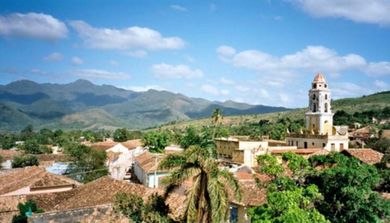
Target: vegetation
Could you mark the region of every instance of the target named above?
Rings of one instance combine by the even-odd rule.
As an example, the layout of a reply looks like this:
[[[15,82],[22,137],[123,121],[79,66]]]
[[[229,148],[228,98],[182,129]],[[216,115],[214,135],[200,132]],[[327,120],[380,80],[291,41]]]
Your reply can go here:
[[[134,194],[117,193],[115,200],[114,208],[117,212],[122,214],[127,217],[130,221],[135,223],[138,222],[163,223],[167,223],[172,221],[167,217],[169,211],[169,207],[165,203],[164,199],[160,196],[156,194],[151,195],[146,203],[144,201],[141,196]]]
[[[334,118],[334,124],[337,125],[351,125],[351,127],[354,123],[367,124],[371,124],[372,122],[372,118],[375,118],[381,120],[390,118],[390,107],[386,107],[382,109],[373,109],[360,112],[349,113],[343,110],[340,110],[335,113]]]
[[[172,154],[166,157],[160,164],[160,168],[171,169],[172,171],[169,176],[164,179],[165,184],[167,185],[166,192],[166,196],[182,184],[185,180],[192,179],[193,183],[190,190],[187,195],[187,202],[185,214],[186,222],[222,222],[227,219],[229,211],[229,203],[228,194],[226,186],[229,186],[234,193],[237,200],[240,200],[241,196],[238,183],[231,173],[226,170],[219,169],[217,164],[214,159],[210,157],[210,152],[208,149],[192,146],[186,150],[183,154]]]
[[[38,208],[36,203],[32,200],[29,200],[24,203],[19,203],[18,206],[19,211],[19,215],[17,215],[13,216],[12,221],[12,223],[28,223],[26,214],[27,212],[36,213],[42,213],[43,211],[42,209]]]
[[[161,131],[152,131],[144,134],[142,139],[143,143],[144,146],[148,147],[150,152],[157,153],[161,153],[164,151],[165,147],[169,145],[170,136],[167,132]]]
[[[67,175],[81,182],[86,183],[92,181],[101,177],[107,175],[108,171],[105,165],[106,159],[106,151],[101,151],[95,150],[87,146],[79,144],[72,144],[65,147],[65,153],[69,155],[73,161],[67,171]]]
[[[119,142],[124,142],[128,140],[135,139],[136,139],[142,138],[142,132],[138,131],[129,131],[125,128],[119,128],[114,131],[113,136],[114,141]]]
[[[12,162],[12,168],[22,168],[28,166],[37,166],[39,165],[39,161],[37,157],[33,155],[24,155],[22,156],[18,156],[14,157],[13,161]]]

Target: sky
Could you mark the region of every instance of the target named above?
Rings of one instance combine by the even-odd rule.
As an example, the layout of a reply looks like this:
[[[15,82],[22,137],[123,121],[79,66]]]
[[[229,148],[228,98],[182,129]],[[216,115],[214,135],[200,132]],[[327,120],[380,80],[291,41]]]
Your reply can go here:
[[[293,107],[308,106],[307,92],[316,73],[321,72],[326,77],[334,99],[359,96],[390,89],[390,0],[241,0],[191,1],[147,0],[143,1],[105,0],[41,0],[37,1],[23,0],[0,0],[0,84],[6,84],[17,80],[26,79],[41,83],[68,83],[80,79],[86,79],[100,85],[105,84],[136,91],[145,91],[149,89],[165,90],[189,96],[221,101],[231,100],[253,104]]]

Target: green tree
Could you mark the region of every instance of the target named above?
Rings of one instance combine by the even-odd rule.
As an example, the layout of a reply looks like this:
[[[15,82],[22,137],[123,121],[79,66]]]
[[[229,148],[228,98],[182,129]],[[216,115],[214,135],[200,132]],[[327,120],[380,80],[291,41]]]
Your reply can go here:
[[[39,165],[39,161],[37,157],[33,155],[24,155],[22,156],[15,156],[12,162],[12,168],[22,168],[28,166],[37,166]]]
[[[24,203],[19,203],[18,206],[19,211],[19,215],[17,215],[13,216],[12,221],[12,223],[25,223],[29,222],[27,220],[26,212],[30,212],[30,211],[34,213],[42,213],[43,211],[42,209],[38,208],[37,204],[32,200],[29,200]]]
[[[168,206],[165,203],[163,198],[157,194],[153,194],[149,197],[147,202],[145,204],[141,197],[135,194],[118,193],[115,198],[114,209],[115,210],[120,213],[127,217],[130,221],[135,222],[165,223],[171,222],[169,218],[167,217],[169,210]]]
[[[106,151],[101,151],[95,150],[87,146],[78,144],[76,142],[65,147],[65,153],[69,155],[73,161],[68,170],[67,175],[68,175],[77,180],[84,183],[92,181],[101,177],[107,175],[108,171],[105,165],[106,159]]]
[[[2,168],[3,158],[0,154],[0,171]]]
[[[186,149],[187,148],[193,145],[199,145],[202,143],[202,139],[200,135],[194,127],[191,126],[186,128],[184,133],[182,137],[181,138],[180,143],[181,147]]]
[[[276,178],[280,176],[284,171],[283,166],[279,163],[278,162],[277,158],[271,155],[267,154],[263,155],[261,155],[257,157],[257,161],[260,168],[260,172],[271,176],[275,179]]]
[[[328,218],[331,222],[382,222],[390,217],[390,202],[380,197],[378,193],[372,190],[378,185],[380,178],[377,169],[373,166],[367,165],[354,158],[350,158],[338,153],[328,155],[326,162],[332,163],[331,166],[317,173],[313,173],[305,178],[308,184],[316,184],[325,199],[317,204],[318,210]],[[315,158],[311,160],[319,160]]]
[[[167,132],[163,131],[150,131],[152,132],[147,132],[147,133],[143,135],[142,142],[143,140],[143,145],[148,147],[150,152],[157,153],[161,153],[164,151],[165,147],[169,145],[169,135]]]
[[[36,154],[49,153],[53,152],[48,147],[44,145],[40,145],[37,141],[38,140],[33,139],[29,139],[24,142],[24,144],[20,145],[20,149],[24,150],[26,154]]]
[[[322,214],[315,209],[314,203],[322,199],[322,195],[318,192],[318,188],[314,185],[311,185],[305,188],[294,187],[293,189],[280,191],[269,192],[267,196],[267,203],[258,207],[249,209],[248,213],[252,223],[269,223],[273,222],[288,223],[292,222],[311,223],[330,223]]]
[[[239,200],[241,195],[239,189],[239,185],[233,175],[226,170],[222,170],[218,168],[218,165],[212,157],[208,149],[201,148],[197,146],[192,146],[180,154],[172,154],[166,157],[160,164],[160,168],[172,169],[172,173],[164,179],[165,184],[167,184],[166,196],[182,184],[185,180],[190,179],[194,182],[187,194],[187,202],[185,214],[187,222],[222,222],[227,219],[229,211],[229,201],[227,191],[227,186],[231,188],[231,190],[235,192],[236,199]]]
[[[124,142],[128,140],[128,134],[129,134],[126,128],[120,128],[122,129],[117,129],[115,130],[113,135],[114,141],[119,142]]]

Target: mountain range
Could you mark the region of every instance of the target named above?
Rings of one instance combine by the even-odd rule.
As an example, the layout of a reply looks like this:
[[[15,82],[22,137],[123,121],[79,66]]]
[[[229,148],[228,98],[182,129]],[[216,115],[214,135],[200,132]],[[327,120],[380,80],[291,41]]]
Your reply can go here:
[[[220,108],[225,116],[234,115],[261,114],[288,110],[287,108],[258,105],[253,105],[231,101],[220,102],[188,97],[184,95],[165,91],[150,90],[143,92],[137,92],[123,89],[108,85],[96,85],[86,80],[81,79],[67,84],[55,84],[47,83],[41,84],[27,80],[23,80],[12,82],[6,85],[0,85],[0,130],[18,131],[30,124],[37,129],[44,127],[54,129],[58,128],[67,129],[114,129],[120,127],[124,127],[132,129],[143,129],[174,121],[195,119],[209,117],[215,108]]]

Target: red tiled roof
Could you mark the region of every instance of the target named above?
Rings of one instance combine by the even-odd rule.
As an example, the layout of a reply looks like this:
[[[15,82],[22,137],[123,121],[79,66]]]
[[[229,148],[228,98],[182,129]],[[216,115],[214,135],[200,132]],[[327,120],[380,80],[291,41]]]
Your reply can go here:
[[[29,187],[37,189],[41,187],[52,186],[78,185],[81,185],[78,182],[64,176],[57,175],[49,173],[43,168],[33,166],[31,167],[19,168],[5,171],[0,174],[0,195],[7,194],[9,193],[25,187]]]
[[[322,82],[326,82],[326,80],[322,73],[318,73],[315,77],[313,81],[313,83]]]
[[[158,167],[159,162],[167,155],[163,154],[158,154],[150,153],[149,151],[145,151],[140,155],[135,158],[135,165],[137,165],[147,173],[151,173],[155,171],[156,170],[160,170]],[[157,158],[157,164],[156,161],[156,156]]]
[[[22,152],[14,150],[6,150],[0,149],[0,156],[3,157],[4,160],[13,159],[14,156],[18,156],[23,154]]]
[[[106,140],[108,141],[99,142],[91,144],[86,143],[86,145],[90,146],[95,149],[100,150],[104,150],[104,151],[113,147],[117,144],[120,143],[110,140]],[[130,150],[134,149],[139,146],[142,146],[142,143],[140,139],[136,139],[134,140],[129,140],[124,142],[120,142],[121,144]]]
[[[353,149],[343,150],[342,153],[344,153],[346,155],[352,156],[356,158],[365,163],[369,164],[373,164],[380,163],[383,156],[383,154],[377,151],[368,148],[366,149]]]

